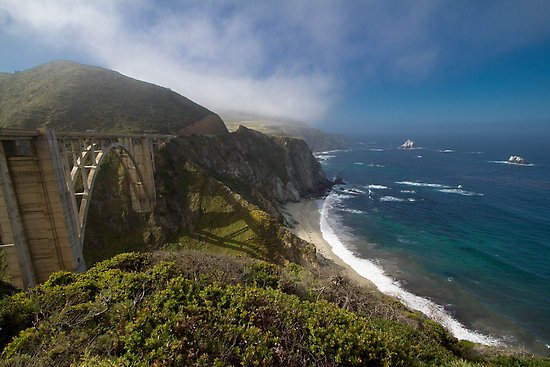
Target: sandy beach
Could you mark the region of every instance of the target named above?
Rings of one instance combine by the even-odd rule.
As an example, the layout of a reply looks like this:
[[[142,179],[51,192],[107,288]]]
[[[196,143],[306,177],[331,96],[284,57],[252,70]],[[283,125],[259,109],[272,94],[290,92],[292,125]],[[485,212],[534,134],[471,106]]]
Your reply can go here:
[[[411,309],[419,310],[429,317],[445,326],[455,337],[487,345],[500,345],[498,340],[467,329],[434,303],[427,299],[422,298],[402,289],[388,277],[382,276],[381,270],[371,267],[366,264],[360,263],[361,269],[367,272],[372,271],[380,274],[373,274],[381,281],[382,289],[370,280],[361,275],[351,266],[345,262],[333,252],[331,245],[325,240],[322,234],[320,221],[321,217],[318,205],[322,201],[316,200],[303,200],[297,203],[287,203],[284,207],[286,213],[287,221],[292,224],[291,232],[303,239],[315,245],[318,254],[327,259],[327,265],[332,267],[337,274],[345,277],[360,287],[368,287],[372,289],[377,289],[386,294],[398,299]]]
[[[288,221],[293,223],[293,227],[290,228],[291,232],[302,239],[314,244],[318,253],[327,259],[331,260],[337,267],[341,274],[360,286],[371,287],[376,287],[373,283],[360,275],[350,266],[333,253],[331,245],[323,238],[320,227],[320,214],[318,204],[318,199],[303,199],[299,202],[295,203],[290,202],[285,204],[285,208],[287,212],[292,218]]]

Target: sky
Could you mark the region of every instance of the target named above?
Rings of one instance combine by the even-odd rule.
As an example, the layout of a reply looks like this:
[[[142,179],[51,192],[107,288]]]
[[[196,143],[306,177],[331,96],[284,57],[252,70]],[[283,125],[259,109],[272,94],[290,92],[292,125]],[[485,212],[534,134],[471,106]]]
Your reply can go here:
[[[276,120],[297,120],[331,131],[389,131],[393,129],[426,130],[474,130],[478,128],[538,129],[550,131],[550,0],[462,0],[458,1],[436,0],[395,1],[313,0],[186,1],[166,0],[0,0],[0,71],[13,73],[55,60],[69,60],[112,69],[129,76],[167,87],[222,115],[239,115]]]

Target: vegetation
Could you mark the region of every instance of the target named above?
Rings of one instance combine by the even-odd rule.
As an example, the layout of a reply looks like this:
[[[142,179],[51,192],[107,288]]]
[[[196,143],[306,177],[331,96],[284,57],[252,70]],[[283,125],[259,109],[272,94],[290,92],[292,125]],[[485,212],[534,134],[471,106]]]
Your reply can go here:
[[[477,365],[462,359],[466,354],[464,347],[437,324],[427,320],[418,321],[418,327],[373,315],[367,317],[359,312],[339,307],[322,296],[312,294],[312,286],[327,285],[311,278],[306,270],[295,265],[280,268],[265,262],[227,257],[218,257],[198,252],[187,252],[176,254],[124,254],[100,263],[84,274],[61,272],[52,275],[45,284],[0,300],[0,317],[2,358],[0,365],[21,366],[157,366],[185,365],[208,366],[244,365],[325,366],[412,366],[433,365],[470,366]],[[501,366],[535,365],[528,357],[501,357],[477,361],[486,365]],[[539,365],[549,365],[548,361],[538,360]]]
[[[228,119],[225,123],[230,131],[236,131],[240,125],[260,132],[266,135],[284,137],[295,137],[305,140],[308,145],[313,152],[341,149],[349,145],[352,141],[340,135],[327,133],[302,123],[291,123],[256,120]]]
[[[0,74],[0,127],[36,128],[44,126],[58,130],[73,131],[93,130],[97,132],[152,132],[173,133],[190,124],[212,114],[209,110],[168,89],[127,77],[113,71],[65,61],[57,61],[14,74]]]

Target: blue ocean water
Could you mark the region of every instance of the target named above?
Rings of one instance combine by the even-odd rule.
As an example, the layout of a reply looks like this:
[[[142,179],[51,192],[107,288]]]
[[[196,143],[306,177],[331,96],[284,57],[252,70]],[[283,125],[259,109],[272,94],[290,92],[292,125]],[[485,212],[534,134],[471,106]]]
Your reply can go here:
[[[402,290],[401,298],[437,318],[447,318],[462,323],[472,340],[498,341],[523,346],[542,354],[548,354],[550,342],[550,146],[544,136],[525,135],[477,136],[464,134],[457,136],[366,137],[363,143],[341,151],[324,152],[317,155],[328,177],[342,177],[346,184],[336,188],[323,202],[321,226],[325,237],[336,251],[340,245],[344,260],[376,279],[370,264],[383,271],[386,280],[377,279],[380,287],[392,294],[391,286]],[[524,166],[505,164],[510,155],[522,155],[530,164]],[[405,138],[412,138],[420,148],[412,150],[397,149]],[[464,332],[456,329],[454,333],[464,338]],[[418,299],[429,301],[425,305]]]

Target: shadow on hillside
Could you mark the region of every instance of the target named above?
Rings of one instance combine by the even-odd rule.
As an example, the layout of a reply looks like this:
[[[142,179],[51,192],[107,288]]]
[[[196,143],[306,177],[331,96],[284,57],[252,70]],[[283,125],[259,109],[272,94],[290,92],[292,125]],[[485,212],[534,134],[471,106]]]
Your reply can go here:
[[[226,236],[224,237],[215,235],[206,231],[197,232],[191,233],[188,236],[199,242],[225,249],[231,250],[231,251],[244,253],[250,257],[266,261],[267,259],[265,255],[258,251],[258,248],[255,246],[245,242],[232,239]]]

